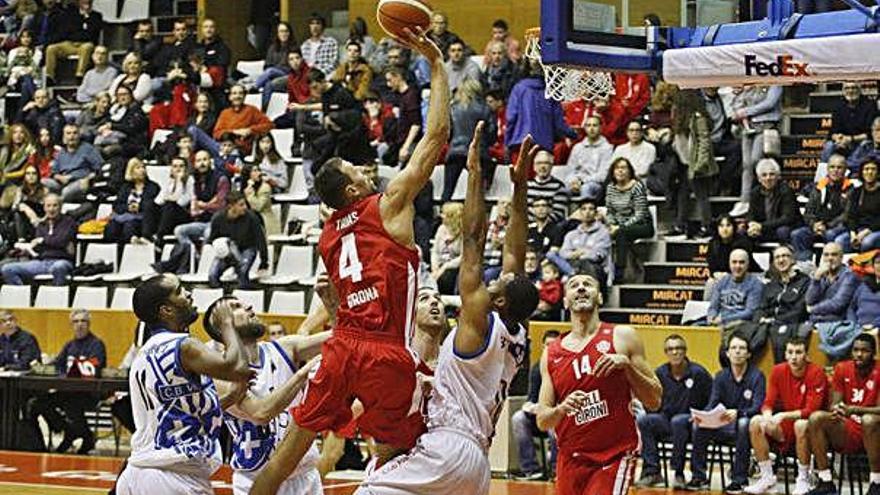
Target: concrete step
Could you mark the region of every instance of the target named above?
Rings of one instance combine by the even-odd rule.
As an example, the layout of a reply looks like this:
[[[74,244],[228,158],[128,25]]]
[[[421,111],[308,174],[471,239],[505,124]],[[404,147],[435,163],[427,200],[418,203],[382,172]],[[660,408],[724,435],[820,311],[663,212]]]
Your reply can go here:
[[[653,309],[683,310],[686,302],[690,300],[703,300],[703,287],[688,285],[635,284],[624,284],[616,287],[618,297],[619,307]]]
[[[698,262],[647,262],[644,264],[645,270],[645,283],[650,284],[704,286],[709,277],[709,270],[706,263]]]
[[[675,310],[628,308],[600,309],[600,315],[603,322],[634,325],[673,326],[680,324],[683,315],[682,311]]]

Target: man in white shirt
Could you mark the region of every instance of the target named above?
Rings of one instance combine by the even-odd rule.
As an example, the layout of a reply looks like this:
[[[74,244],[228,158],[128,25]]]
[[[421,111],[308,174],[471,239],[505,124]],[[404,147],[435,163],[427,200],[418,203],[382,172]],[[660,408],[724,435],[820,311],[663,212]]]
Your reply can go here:
[[[635,169],[638,178],[643,178],[647,177],[651,164],[656,160],[656,150],[653,144],[644,140],[644,131],[641,123],[634,120],[629,123],[627,127],[627,134],[628,142],[615,148],[612,158],[612,162],[617,158],[622,157],[628,159]]]

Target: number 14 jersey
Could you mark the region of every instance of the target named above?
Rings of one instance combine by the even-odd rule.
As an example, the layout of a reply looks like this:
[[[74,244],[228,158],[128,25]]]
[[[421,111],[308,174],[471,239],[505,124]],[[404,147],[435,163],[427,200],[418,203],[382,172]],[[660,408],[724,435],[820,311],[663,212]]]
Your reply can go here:
[[[632,391],[624,372],[618,371],[604,377],[594,376],[593,369],[604,354],[616,353],[613,342],[614,326],[602,323],[596,333],[580,352],[573,352],[562,347],[562,339],[557,339],[547,347],[547,364],[557,403],[561,403],[572,392],[579,390],[587,394],[587,401],[578,411],[563,418],[556,428],[557,440],[560,453],[590,464],[605,465],[623,455],[639,451],[640,442],[634,416],[631,410]]]
[[[367,338],[392,341],[408,346],[411,341],[415,325],[415,304],[419,263],[418,250],[396,242],[385,229],[379,211],[380,194],[373,194],[345,208],[336,211],[325,224],[319,242],[319,249],[329,275],[339,294],[340,304],[337,313],[336,331],[358,333]]]

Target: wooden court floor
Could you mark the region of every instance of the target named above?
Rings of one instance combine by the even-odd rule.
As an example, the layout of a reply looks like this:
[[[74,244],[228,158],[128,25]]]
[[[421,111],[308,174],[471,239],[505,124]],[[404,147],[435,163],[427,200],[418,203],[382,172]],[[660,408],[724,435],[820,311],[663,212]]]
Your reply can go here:
[[[0,494],[31,495],[105,495],[112,486],[123,460],[117,457],[81,456],[0,451]],[[520,482],[501,480],[493,480],[490,495],[553,495],[555,491],[550,483]],[[231,473],[228,466],[223,466],[214,477],[215,493],[219,495],[231,495]],[[357,482],[327,481],[325,487],[325,495],[350,495],[357,487]]]

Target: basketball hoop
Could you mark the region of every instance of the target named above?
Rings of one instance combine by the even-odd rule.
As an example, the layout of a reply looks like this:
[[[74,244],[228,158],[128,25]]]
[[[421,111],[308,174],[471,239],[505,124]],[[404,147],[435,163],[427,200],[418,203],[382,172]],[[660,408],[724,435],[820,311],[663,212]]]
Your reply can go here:
[[[526,31],[526,45],[524,54],[528,59],[539,62],[545,74],[545,97],[559,101],[582,99],[589,101],[607,98],[615,93],[613,80],[608,72],[598,72],[582,69],[550,64],[544,64],[541,57],[540,36],[541,28],[531,28]]]

